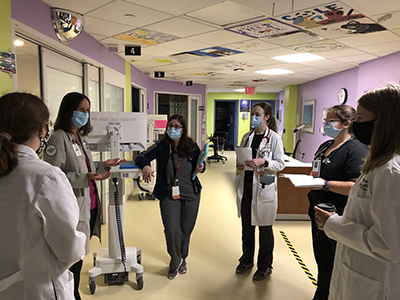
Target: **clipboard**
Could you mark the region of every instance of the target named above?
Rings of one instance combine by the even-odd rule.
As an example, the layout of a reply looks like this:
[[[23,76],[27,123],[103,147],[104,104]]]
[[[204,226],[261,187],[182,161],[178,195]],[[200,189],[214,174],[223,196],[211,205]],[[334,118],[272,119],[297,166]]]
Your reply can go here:
[[[197,164],[199,167],[204,162],[206,157],[207,157],[209,145],[209,142],[207,142],[204,147],[201,151],[198,159]],[[194,180],[196,177],[197,173],[195,171],[192,176],[192,180]]]

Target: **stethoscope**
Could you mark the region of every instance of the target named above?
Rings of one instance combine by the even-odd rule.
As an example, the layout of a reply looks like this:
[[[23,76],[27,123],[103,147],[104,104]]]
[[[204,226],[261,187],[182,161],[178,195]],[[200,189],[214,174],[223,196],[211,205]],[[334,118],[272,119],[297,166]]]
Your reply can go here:
[[[333,151],[326,157],[322,160],[322,162],[324,165],[328,165],[331,163],[330,158],[343,146],[348,142],[354,138],[352,137],[349,138],[349,139],[345,141],[342,145]],[[322,154],[333,144],[334,141],[332,141],[332,143],[330,143],[325,147],[319,150],[315,155],[315,156],[314,160],[319,159],[321,159]]]
[[[266,140],[266,141],[265,145],[268,145],[270,140],[270,129],[271,128],[267,127],[268,131],[267,130],[267,134],[265,134],[260,143],[260,145],[265,138]],[[258,155],[262,158],[264,157],[264,153],[268,147],[266,146],[263,149],[259,150],[258,149],[256,150]],[[245,146],[246,148],[250,137],[255,131],[255,128],[249,135],[246,140],[244,148]]]

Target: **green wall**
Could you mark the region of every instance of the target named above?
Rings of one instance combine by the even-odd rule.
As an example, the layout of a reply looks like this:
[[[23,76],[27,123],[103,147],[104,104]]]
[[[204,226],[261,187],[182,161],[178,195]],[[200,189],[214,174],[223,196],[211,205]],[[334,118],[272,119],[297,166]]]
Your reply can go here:
[[[11,33],[11,0],[1,0],[0,3],[0,52],[8,52],[12,48]],[[2,72],[0,70],[0,95],[3,95],[7,93],[13,92],[14,87],[13,80],[8,73]]]
[[[207,93],[207,107],[206,105],[207,126],[206,131],[208,136],[212,135],[214,131],[214,113],[215,109],[214,105],[216,100],[240,100],[244,99],[249,100],[272,100],[276,101],[277,97],[277,93],[261,93],[254,95],[245,95],[241,93]],[[238,142],[239,144],[244,134],[249,131],[250,125],[250,119],[240,119],[240,112],[238,108]],[[238,105],[239,108],[239,102]]]

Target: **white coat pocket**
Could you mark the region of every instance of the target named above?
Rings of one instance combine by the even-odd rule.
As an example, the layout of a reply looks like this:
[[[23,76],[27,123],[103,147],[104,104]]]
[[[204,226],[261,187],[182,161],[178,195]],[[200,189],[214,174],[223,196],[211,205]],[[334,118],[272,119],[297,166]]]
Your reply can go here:
[[[274,183],[267,185],[260,183],[259,182],[258,187],[259,187],[258,192],[259,193],[258,198],[258,202],[261,203],[274,202],[276,199],[277,195],[276,188],[276,184]]]
[[[335,294],[337,293],[339,294],[333,299],[344,299],[336,297],[342,293],[342,295],[347,295],[347,299],[360,299],[377,300],[382,299],[382,291],[380,282],[376,280],[371,279],[360,274],[349,268],[346,264],[342,263],[342,268],[341,273],[343,282],[346,282],[345,286],[345,290],[337,291],[330,291]]]

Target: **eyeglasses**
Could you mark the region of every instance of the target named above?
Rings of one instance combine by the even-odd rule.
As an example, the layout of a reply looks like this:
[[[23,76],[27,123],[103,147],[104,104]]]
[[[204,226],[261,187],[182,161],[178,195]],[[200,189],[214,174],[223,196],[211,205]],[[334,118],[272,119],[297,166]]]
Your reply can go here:
[[[179,129],[183,128],[183,127],[177,124],[176,125],[168,124],[168,128],[172,128]]]

